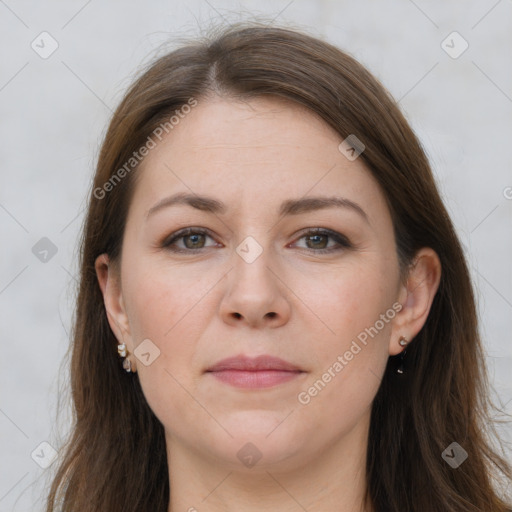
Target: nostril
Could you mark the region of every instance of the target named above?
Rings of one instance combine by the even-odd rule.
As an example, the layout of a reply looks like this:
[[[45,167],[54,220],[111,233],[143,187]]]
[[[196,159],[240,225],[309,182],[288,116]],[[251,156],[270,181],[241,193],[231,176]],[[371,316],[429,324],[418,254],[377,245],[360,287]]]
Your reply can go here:
[[[271,319],[272,318],[276,316],[276,313],[274,312],[269,312],[271,313],[267,313],[267,317],[268,315]]]

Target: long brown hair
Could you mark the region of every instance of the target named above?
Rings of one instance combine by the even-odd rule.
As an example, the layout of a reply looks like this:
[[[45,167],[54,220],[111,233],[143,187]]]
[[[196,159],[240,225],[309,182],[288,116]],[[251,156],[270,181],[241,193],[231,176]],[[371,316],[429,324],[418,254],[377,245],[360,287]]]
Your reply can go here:
[[[250,23],[225,26],[212,37],[192,41],[154,61],[129,89],[112,118],[100,152],[81,241],[80,276],[71,355],[71,389],[73,404],[73,426],[49,494],[46,511],[85,512],[139,511],[167,512],[170,494],[164,430],[145,400],[137,374],[127,374],[122,370],[116,349],[118,342],[110,329],[95,271],[95,258],[105,252],[113,262],[119,261],[128,206],[136,183],[137,165],[123,173],[121,182],[111,180],[161,123],[193,99],[200,100],[212,94],[244,99],[266,95],[290,99],[309,108],[345,138],[352,133],[366,145],[361,157],[381,187],[392,217],[402,280],[417,250],[425,246],[436,250],[442,264],[442,277],[427,320],[406,354],[406,374],[396,375],[397,357],[391,357],[372,407],[367,460],[367,500],[378,512],[504,512],[507,505],[499,496],[497,483],[512,480],[512,467],[490,442],[493,435],[498,440],[491,412],[493,406],[478,327],[474,294],[465,257],[453,225],[441,199],[424,151],[396,104],[379,82],[353,58],[331,45],[299,31]],[[444,461],[441,453],[454,441],[466,450],[469,456],[456,470]]]

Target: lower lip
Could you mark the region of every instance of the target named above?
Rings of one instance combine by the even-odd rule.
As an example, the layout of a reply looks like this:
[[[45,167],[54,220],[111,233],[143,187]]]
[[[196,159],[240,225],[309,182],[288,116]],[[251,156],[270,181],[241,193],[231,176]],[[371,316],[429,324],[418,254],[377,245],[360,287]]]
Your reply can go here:
[[[239,388],[266,388],[287,382],[297,377],[303,373],[299,371],[289,371],[269,370],[253,371],[231,370],[218,371],[210,372],[213,376],[223,382]]]

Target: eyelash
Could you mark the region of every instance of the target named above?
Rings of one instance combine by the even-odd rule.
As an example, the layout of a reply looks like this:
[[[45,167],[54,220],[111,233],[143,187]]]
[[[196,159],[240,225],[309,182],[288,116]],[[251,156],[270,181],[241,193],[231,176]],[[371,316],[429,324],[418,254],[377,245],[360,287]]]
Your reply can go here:
[[[309,230],[301,235],[297,240],[299,240],[305,237],[318,235],[327,236],[334,240],[338,245],[338,247],[334,247],[321,249],[311,249],[307,248],[303,250],[323,254],[335,252],[353,247],[346,237],[336,232],[322,228],[315,228]],[[162,242],[161,247],[177,253],[185,253],[198,252],[209,247],[205,247],[197,249],[185,249],[173,247],[172,246],[175,242],[188,236],[194,234],[205,235],[214,238],[208,230],[201,228],[186,228],[172,234]]]

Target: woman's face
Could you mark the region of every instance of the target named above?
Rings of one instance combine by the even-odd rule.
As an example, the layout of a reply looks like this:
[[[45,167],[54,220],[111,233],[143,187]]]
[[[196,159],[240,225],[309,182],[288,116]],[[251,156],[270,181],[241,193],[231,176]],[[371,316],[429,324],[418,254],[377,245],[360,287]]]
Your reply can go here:
[[[364,437],[371,406],[390,354],[399,353],[397,322],[401,290],[392,222],[383,194],[360,158],[350,158],[338,148],[343,139],[321,120],[298,105],[278,99],[258,99],[242,102],[218,98],[200,101],[148,155],[142,165],[127,219],[122,251],[118,308],[111,311],[122,330],[148,403],[165,428],[168,445],[213,457],[228,465],[249,467],[250,456],[264,467],[285,468],[306,464],[357,430]],[[207,371],[222,360],[239,356],[253,358],[264,355],[280,358],[299,370],[291,372],[274,369]],[[181,201],[169,200],[180,193]],[[188,227],[191,233],[177,234]]]

